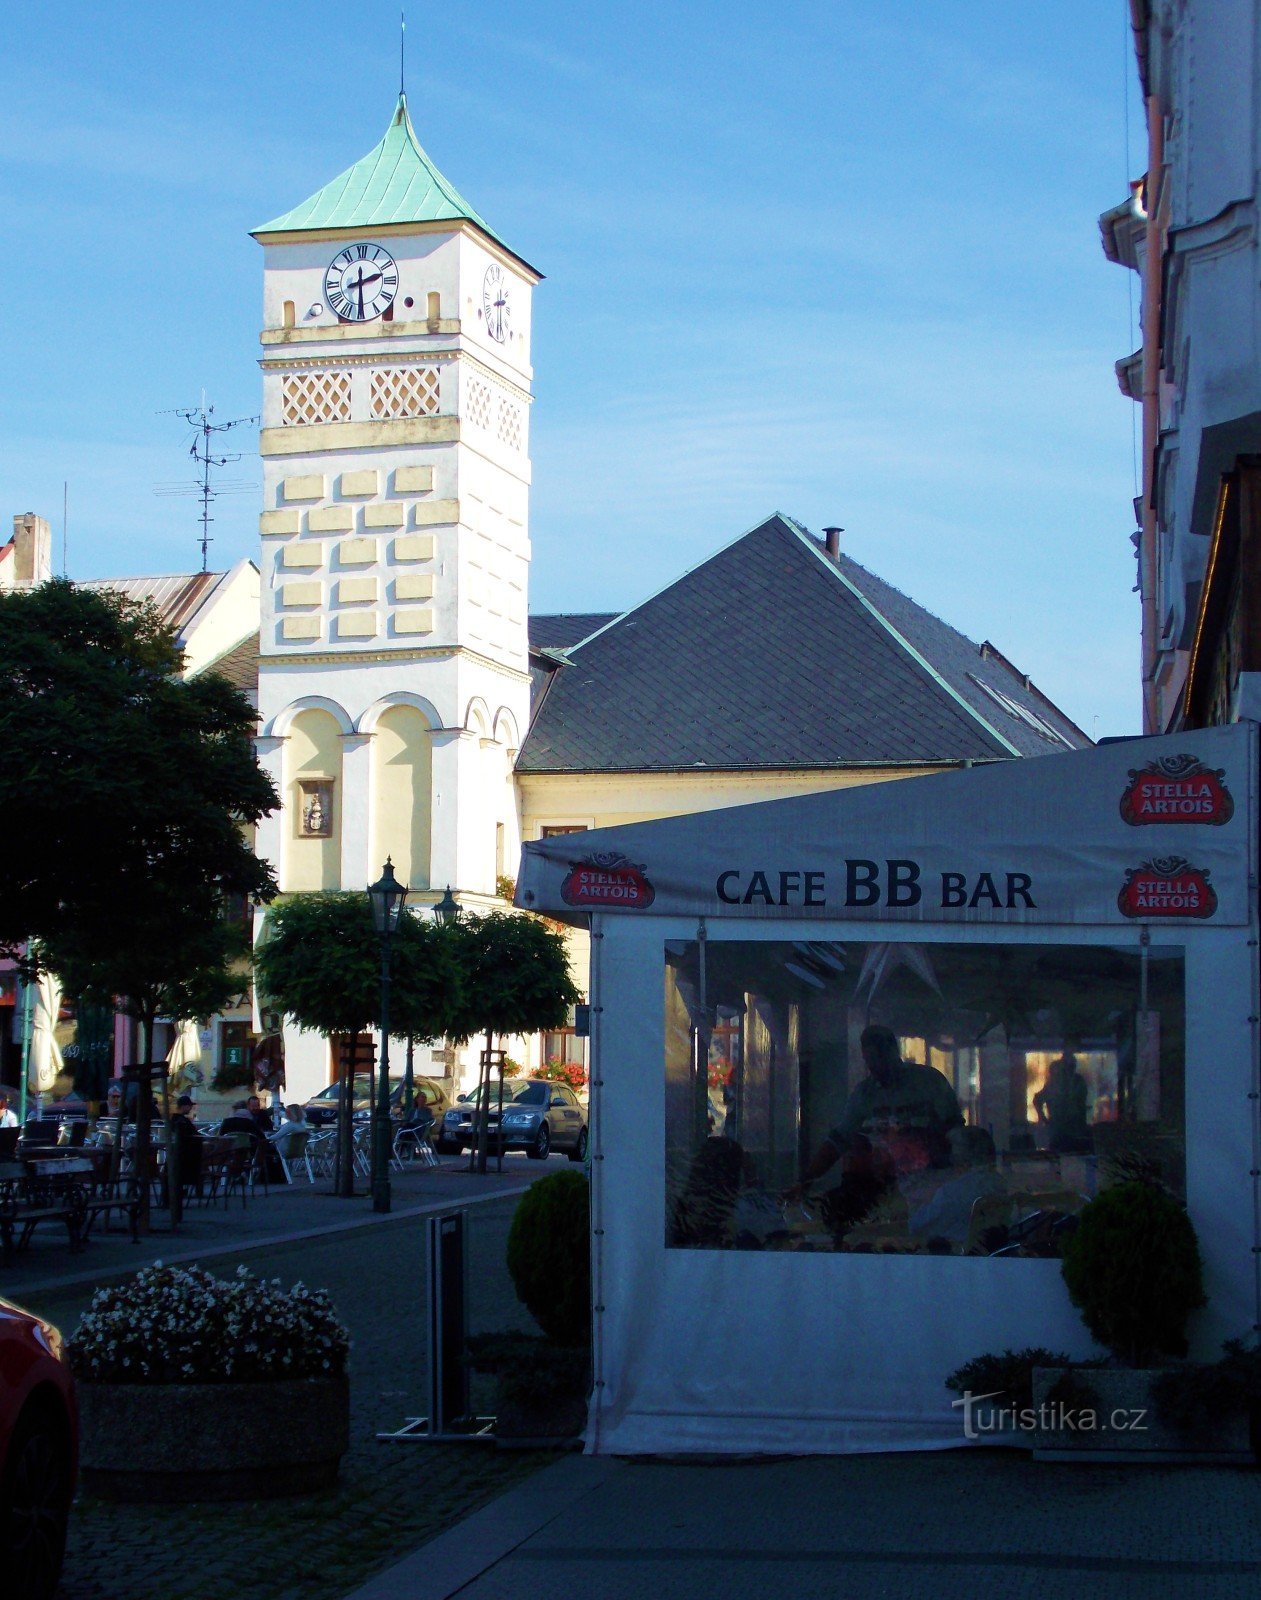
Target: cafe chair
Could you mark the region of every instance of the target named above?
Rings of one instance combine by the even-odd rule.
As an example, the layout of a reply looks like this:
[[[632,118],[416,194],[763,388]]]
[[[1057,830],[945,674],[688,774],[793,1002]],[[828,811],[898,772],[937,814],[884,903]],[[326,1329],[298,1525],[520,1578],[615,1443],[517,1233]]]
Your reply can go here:
[[[295,1169],[304,1169],[310,1183],[314,1184],[315,1176],[309,1152],[311,1130],[303,1128],[285,1134],[274,1141],[274,1147],[288,1182],[292,1185]]]

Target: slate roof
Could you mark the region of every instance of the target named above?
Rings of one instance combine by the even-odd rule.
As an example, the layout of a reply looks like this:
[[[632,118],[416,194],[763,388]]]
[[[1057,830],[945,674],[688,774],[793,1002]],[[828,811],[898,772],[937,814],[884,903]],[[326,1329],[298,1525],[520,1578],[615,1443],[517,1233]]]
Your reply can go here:
[[[259,635],[254,634],[201,669],[202,674],[210,672],[226,679],[253,699],[256,704],[259,672],[260,644]]]
[[[535,650],[567,650],[617,618],[618,613],[568,613],[530,616],[528,620],[529,646]]]
[[[535,662],[552,670],[516,764],[520,772],[800,769],[942,764],[1044,754],[1088,744],[1089,740],[997,652],[969,640],[846,556],[833,563],[817,538],[778,512],[654,596],[578,642]],[[540,619],[539,639],[566,636],[543,625],[560,619]]]
[[[253,231],[255,236],[337,229],[355,230],[376,229],[419,222],[468,220],[505,249],[509,248],[436,167],[417,138],[408,113],[405,95],[401,93],[392,120],[382,140],[366,155],[297,206]]]

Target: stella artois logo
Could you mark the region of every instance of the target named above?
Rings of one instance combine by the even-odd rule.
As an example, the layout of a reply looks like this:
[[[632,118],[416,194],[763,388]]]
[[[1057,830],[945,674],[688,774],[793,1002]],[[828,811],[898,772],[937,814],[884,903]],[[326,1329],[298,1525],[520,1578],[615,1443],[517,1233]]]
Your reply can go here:
[[[1233,799],[1224,782],[1224,769],[1208,769],[1193,755],[1184,754],[1158,758],[1141,769],[1130,769],[1128,784],[1120,799],[1120,814],[1125,822],[1134,826],[1157,824],[1194,824],[1223,825],[1231,819],[1234,811]]]
[[[560,895],[567,905],[615,909],[644,909],[651,905],[655,897],[655,891],[645,875],[645,866],[635,864],[622,854],[607,852],[594,854],[573,866],[562,882]]]
[[[1170,917],[1189,918],[1208,918],[1215,913],[1218,903],[1217,896],[1209,881],[1209,870],[1191,866],[1183,856],[1160,856],[1126,870],[1125,882],[1118,895],[1118,908],[1124,916],[1137,919]]]

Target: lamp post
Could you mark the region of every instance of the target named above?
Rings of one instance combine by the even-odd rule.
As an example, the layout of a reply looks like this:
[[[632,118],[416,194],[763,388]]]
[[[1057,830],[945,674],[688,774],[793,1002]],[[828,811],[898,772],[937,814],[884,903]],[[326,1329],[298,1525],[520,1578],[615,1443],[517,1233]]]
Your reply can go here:
[[[391,941],[397,929],[408,891],[396,878],[391,858],[387,857],[381,878],[368,889],[374,924],[381,946],[381,993],[380,1016],[381,1042],[378,1087],[372,1142],[372,1198],[374,1212],[389,1212],[391,1208],[391,1188],[389,1174],[390,1140],[390,1117],[388,1063],[390,968]]]

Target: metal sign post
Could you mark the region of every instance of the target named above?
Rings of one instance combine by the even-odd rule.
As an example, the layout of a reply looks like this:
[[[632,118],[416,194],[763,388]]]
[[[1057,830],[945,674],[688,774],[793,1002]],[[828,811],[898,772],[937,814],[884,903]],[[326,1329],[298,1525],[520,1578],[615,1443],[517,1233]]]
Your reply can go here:
[[[456,1211],[430,1216],[427,1220],[427,1271],[429,1306],[429,1407],[428,1416],[407,1418],[400,1430],[378,1433],[377,1438],[429,1442],[468,1442],[479,1438],[493,1443],[494,1416],[470,1416],[467,1354],[467,1258],[465,1248],[465,1211]]]

